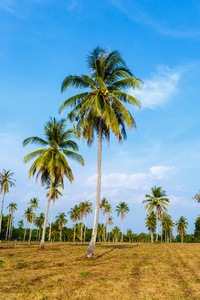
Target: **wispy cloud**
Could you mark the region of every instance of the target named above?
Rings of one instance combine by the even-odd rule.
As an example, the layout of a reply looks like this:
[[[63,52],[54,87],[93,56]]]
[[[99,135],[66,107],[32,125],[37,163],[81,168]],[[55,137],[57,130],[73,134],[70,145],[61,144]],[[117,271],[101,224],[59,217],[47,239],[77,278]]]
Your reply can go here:
[[[0,3],[0,9],[2,9],[12,14],[14,13],[13,4],[14,6],[15,2],[14,0],[1,0]]]
[[[132,0],[130,1],[126,1],[126,5],[124,5],[124,1],[120,0],[109,0],[110,4],[111,3],[116,7],[123,13],[132,21],[136,23],[149,29],[151,29],[162,35],[179,38],[191,38],[195,37],[200,36],[200,32],[199,28],[185,31],[183,29],[182,31],[177,29],[164,26],[162,22],[152,17],[147,13],[145,11],[143,7],[138,3],[139,1]]]
[[[177,70],[172,70],[166,66],[158,66],[157,69],[157,73],[153,74],[151,78],[144,79],[144,84],[141,90],[135,90],[129,89],[129,93],[136,97],[141,102],[142,106],[143,107],[147,107],[153,109],[154,109],[158,106],[162,106],[163,105],[170,100],[171,100],[172,97],[178,93],[178,84],[180,80],[182,72],[183,71]]]
[[[170,174],[171,174],[175,171],[174,167],[164,166],[154,166],[150,168],[149,172],[145,173],[137,173],[129,174],[129,175],[125,173],[113,173],[105,175],[102,176],[102,188],[108,188],[116,193],[117,193],[118,189],[125,188],[123,189],[142,190],[147,190],[151,188],[154,183],[155,180],[160,180],[165,178]],[[86,179],[86,185],[92,186],[96,186],[97,176],[96,174]]]

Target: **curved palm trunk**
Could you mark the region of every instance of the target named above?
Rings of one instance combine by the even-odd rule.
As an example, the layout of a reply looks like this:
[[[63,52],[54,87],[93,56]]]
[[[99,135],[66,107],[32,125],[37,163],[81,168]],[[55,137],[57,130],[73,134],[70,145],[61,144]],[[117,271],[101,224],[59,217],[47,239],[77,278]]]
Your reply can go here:
[[[85,216],[85,223],[84,236],[84,242],[85,244],[86,232],[86,226],[87,216]]]
[[[49,236],[48,241],[52,240],[51,239],[51,227],[53,218],[53,214],[54,208],[55,199],[53,199],[53,203],[52,210],[50,223]]]
[[[102,139],[102,120],[100,119],[99,127],[98,144],[98,169],[97,184],[96,201],[95,212],[93,229],[92,236],[89,246],[86,251],[85,256],[88,258],[90,258],[94,256],[94,252],[95,248],[97,231],[98,227],[99,209],[100,200],[101,184],[101,157]]]
[[[62,240],[62,228],[60,231],[60,243]]]
[[[8,217],[7,225],[6,234],[5,240],[9,239],[8,238],[8,232],[10,221],[10,217]]]
[[[106,243],[108,239],[108,221],[107,223],[107,227],[106,238]]]
[[[81,244],[82,242],[82,238],[83,228],[82,224],[83,226],[82,221],[82,217],[81,220]]]
[[[45,235],[47,222],[49,207],[51,199],[52,189],[53,182],[53,178],[51,177],[50,189],[49,194],[49,199],[48,199],[46,211],[44,224],[42,236],[41,242],[40,244],[40,248],[44,248]]]
[[[3,193],[2,202],[1,210],[0,221],[0,235],[1,233],[2,221],[3,207],[4,203],[4,199],[5,193]]]

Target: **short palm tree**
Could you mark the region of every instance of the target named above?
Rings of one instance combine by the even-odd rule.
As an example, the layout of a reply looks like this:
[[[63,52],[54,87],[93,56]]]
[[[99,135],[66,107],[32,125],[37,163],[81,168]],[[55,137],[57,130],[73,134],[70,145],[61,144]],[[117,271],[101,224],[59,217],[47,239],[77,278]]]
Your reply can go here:
[[[112,234],[114,238],[115,242],[118,242],[118,238],[120,233],[120,229],[116,226],[115,226],[112,231]]]
[[[120,202],[118,206],[117,205],[115,212],[116,210],[118,218],[120,215],[121,217],[122,225],[122,229],[121,242],[123,242],[123,221],[126,216],[127,213],[130,212],[128,205],[124,202]]]
[[[108,228],[109,226],[108,221],[110,217],[110,213],[112,212],[112,207],[108,202],[104,209],[104,211],[107,217],[107,228],[105,241],[106,240],[107,242],[108,238]]]
[[[177,228],[177,230],[181,236],[181,242],[183,242],[183,236],[185,232],[186,228],[187,230],[188,223],[186,218],[182,216],[181,216],[177,222],[176,224]]]
[[[68,116],[71,121],[76,123],[76,129],[79,137],[82,136],[87,142],[90,147],[94,139],[95,133],[97,133],[98,139],[98,161],[97,165],[98,169],[95,213],[92,237],[90,244],[85,255],[89,258],[94,255],[98,223],[101,186],[101,160],[102,140],[110,141],[110,131],[115,135],[120,143],[126,138],[126,133],[125,128],[127,125],[130,129],[137,124],[134,119],[124,104],[129,104],[140,107],[138,100],[121,89],[140,87],[141,81],[134,77],[132,73],[126,65],[125,61],[117,50],[109,52],[108,48],[103,49],[100,47],[96,47],[87,58],[87,62],[90,73],[90,76],[86,75],[68,75],[63,81],[61,87],[61,92],[65,91],[70,86],[81,89],[83,88],[90,89],[83,93],[71,97],[62,103],[60,108],[60,112],[72,106],[74,107]]]
[[[82,243],[83,231],[83,219],[85,212],[85,202],[80,202],[79,205],[80,220],[81,222],[81,241]]]
[[[77,154],[78,146],[71,138],[75,136],[72,129],[66,130],[66,120],[63,119],[59,121],[51,118],[44,127],[44,131],[46,140],[35,136],[28,138],[23,141],[23,147],[31,143],[43,146],[44,148],[35,151],[30,153],[24,157],[24,162],[26,163],[33,159],[37,157],[31,166],[29,172],[29,178],[37,174],[36,179],[39,176],[48,173],[50,180],[50,185],[49,196],[46,209],[45,218],[41,242],[40,247],[44,249],[44,243],[49,207],[52,195],[53,182],[55,177],[60,183],[65,175],[71,183],[74,179],[71,168],[70,168],[68,163],[66,157],[68,157],[76,161],[82,165],[84,165],[84,161],[81,155]]]
[[[8,205],[7,210],[8,208],[10,213],[10,217],[9,221],[10,219],[9,230],[8,239],[10,240],[12,233],[12,224],[14,211],[18,210],[17,209],[17,204],[12,202]]]
[[[14,184],[15,179],[12,178],[14,174],[15,173],[10,173],[10,170],[6,171],[7,170],[3,169],[3,172],[0,173],[0,193],[4,194],[3,195],[2,200],[1,210],[0,221],[0,235],[1,233],[2,217],[3,212],[4,200],[5,194],[9,192],[9,187],[15,186],[15,182]]]
[[[43,226],[45,218],[44,213],[40,213],[40,215],[39,216],[35,218],[35,224],[39,229],[39,233],[38,240],[40,240],[42,226]]]
[[[100,203],[99,207],[101,210],[103,214],[103,218],[104,230],[103,238],[105,242],[105,216],[106,212],[105,214],[105,208],[108,203],[108,201],[104,196]]]
[[[127,232],[127,236],[129,240],[129,244],[131,241],[131,237],[132,239],[133,234],[131,229],[128,229]]]
[[[163,211],[167,211],[167,207],[170,207],[169,202],[170,202],[168,198],[167,199],[166,191],[165,191],[161,189],[163,188],[154,186],[152,189],[151,187],[152,195],[146,194],[146,199],[141,203],[147,203],[145,207],[145,210],[149,209],[147,210],[150,212],[152,212],[156,207],[156,224],[157,228],[156,237],[156,241],[158,241],[158,221],[159,215],[162,215]]]
[[[24,237],[23,241],[25,241],[26,236],[26,232],[28,225],[28,223],[31,223],[32,222],[33,212],[32,208],[29,208],[29,207],[25,210],[24,214],[25,215],[23,215],[27,222],[27,225],[25,228]]]
[[[110,243],[110,226],[112,226],[114,224],[113,217],[109,216],[107,221],[108,227],[109,241]]]
[[[84,211],[85,221],[84,236],[84,241],[85,243],[86,233],[86,229],[87,217],[91,212],[92,214],[93,209],[92,204],[90,201],[91,200],[88,200],[84,202]]]
[[[153,233],[155,232],[156,228],[156,215],[154,211],[152,211],[146,216],[145,220],[146,220],[145,224],[149,231],[150,231],[151,237],[151,241],[153,244]]]
[[[75,243],[76,229],[76,225],[78,221],[79,219],[80,221],[80,207],[77,205],[75,205],[68,213],[70,216],[71,221],[74,223],[74,241]]]
[[[36,197],[32,198],[28,203],[29,205],[30,203],[29,208],[33,209],[32,210],[32,218],[30,231],[29,236],[29,241],[31,241],[32,232],[32,228],[35,214],[34,211],[38,210],[36,209],[39,208],[38,203],[39,202],[38,198],[34,198]]]
[[[51,239],[51,226],[53,218],[54,206],[56,198],[58,201],[59,196],[63,196],[59,189],[60,188],[64,189],[64,185],[62,181],[62,183],[58,183],[56,179],[54,179],[52,189],[52,196],[51,198],[53,202],[52,209],[51,217],[50,221],[49,236],[48,240],[50,241]],[[46,195],[48,197],[49,197],[50,186],[46,187],[46,189],[49,189],[49,190]]]
[[[60,235],[60,243],[62,240],[62,231],[63,225],[67,224],[68,223],[68,219],[67,221],[65,213],[58,213],[58,216],[56,216],[56,221],[59,225]]]

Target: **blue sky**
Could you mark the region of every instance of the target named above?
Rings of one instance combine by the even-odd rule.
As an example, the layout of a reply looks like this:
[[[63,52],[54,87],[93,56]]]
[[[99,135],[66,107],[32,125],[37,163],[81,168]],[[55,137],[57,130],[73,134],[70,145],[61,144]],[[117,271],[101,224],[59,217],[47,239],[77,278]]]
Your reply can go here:
[[[194,232],[194,222],[200,211],[200,206],[192,201],[192,197],[200,188],[199,180],[200,168],[200,142],[199,138],[200,118],[200,106],[199,102],[200,88],[199,82],[200,76],[200,5],[199,1],[163,1],[105,0],[99,1],[77,0],[0,0],[0,134],[0,169],[9,169],[15,173],[16,185],[5,198],[4,214],[10,201],[18,203],[18,210],[15,215],[15,225],[21,219],[28,202],[32,197],[40,198],[40,212],[44,212],[46,207],[46,191],[33,179],[28,180],[28,170],[30,165],[23,165],[23,157],[35,147],[22,148],[22,140],[30,136],[43,136],[43,127],[51,115],[60,118],[58,110],[63,101],[79,91],[71,89],[61,95],[60,88],[62,80],[69,74],[87,74],[86,57],[91,50],[98,45],[104,47],[109,46],[111,50],[119,49],[127,64],[134,74],[144,82],[142,90],[131,90],[127,91],[140,100],[142,106],[141,110],[129,107],[137,123],[137,130],[128,131],[128,138],[121,147],[113,136],[110,145],[104,144],[102,155],[102,196],[107,197],[114,209],[121,200],[127,202],[131,211],[124,223],[124,230],[131,228],[134,233],[147,232],[144,223],[146,214],[142,201],[153,186],[163,186],[172,203],[169,212],[175,222],[182,215],[189,219],[188,233]],[[80,140],[80,152],[84,157],[86,164],[83,168],[73,162],[69,162],[74,172],[75,181],[72,185],[66,181],[63,196],[56,204],[54,216],[59,212],[68,212],[72,206],[83,200],[90,200],[95,204],[97,143],[90,148]],[[120,221],[113,212],[115,225],[122,226]],[[93,226],[93,214],[88,219],[88,227]],[[66,117],[67,111],[61,116]]]

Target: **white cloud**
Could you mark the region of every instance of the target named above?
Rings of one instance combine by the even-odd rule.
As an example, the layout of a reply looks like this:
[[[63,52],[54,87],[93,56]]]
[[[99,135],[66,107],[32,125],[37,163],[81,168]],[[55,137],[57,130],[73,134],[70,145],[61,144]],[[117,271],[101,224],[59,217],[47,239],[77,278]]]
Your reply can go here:
[[[158,66],[157,69],[157,73],[153,74],[152,78],[148,79],[144,79],[144,84],[141,90],[137,90],[129,89],[129,93],[138,99],[141,103],[142,107],[147,107],[153,109],[154,109],[158,106],[161,106],[170,101],[172,97],[178,93],[178,84],[180,80],[181,76],[181,71],[174,70],[170,70],[167,66]]]
[[[147,190],[151,188],[154,181],[166,178],[167,176],[173,172],[174,172],[174,168],[172,167],[160,166],[153,166],[148,173],[138,173],[127,175],[129,174],[123,173],[119,173],[103,174],[102,177],[102,188],[105,189],[109,188],[110,189],[114,190],[116,194],[119,189],[124,188],[122,189],[143,190]],[[97,181],[97,175],[95,174],[87,179],[85,184],[89,186],[95,186]]]

